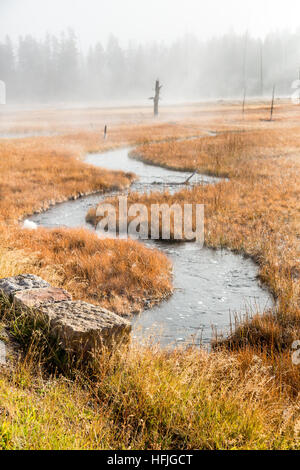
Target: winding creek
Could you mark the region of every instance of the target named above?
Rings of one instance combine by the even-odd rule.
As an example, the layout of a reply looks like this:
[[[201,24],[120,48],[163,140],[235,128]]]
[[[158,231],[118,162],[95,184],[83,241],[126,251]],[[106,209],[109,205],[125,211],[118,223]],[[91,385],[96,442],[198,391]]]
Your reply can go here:
[[[200,249],[196,243],[164,243],[145,241],[148,246],[158,248],[170,258],[173,264],[174,286],[174,294],[170,299],[132,318],[133,334],[138,340],[151,338],[153,342],[158,342],[163,346],[174,344],[209,343],[216,328],[226,334],[234,314],[254,313],[270,307],[273,303],[271,295],[259,283],[257,278],[258,268],[251,260],[226,250],[218,251],[206,248]],[[191,174],[145,164],[129,157],[130,148],[124,148],[99,154],[91,154],[86,157],[86,163],[112,170],[121,170],[135,173],[139,178],[129,190],[142,192],[167,189],[173,192],[182,189],[178,183],[183,183]],[[43,227],[84,227],[90,230],[94,229],[84,220],[88,210],[110,195],[115,195],[120,193],[107,193],[103,195],[93,195],[55,205],[45,212],[32,216],[30,220]],[[195,175],[191,184],[215,184],[218,178],[201,175]]]

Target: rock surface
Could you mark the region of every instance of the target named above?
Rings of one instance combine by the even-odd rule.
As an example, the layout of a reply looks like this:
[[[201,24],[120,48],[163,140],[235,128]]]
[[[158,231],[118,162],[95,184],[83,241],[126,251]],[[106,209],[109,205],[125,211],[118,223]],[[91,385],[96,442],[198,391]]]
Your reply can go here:
[[[30,289],[17,292],[14,296],[14,300],[15,304],[21,307],[36,308],[41,306],[45,304],[50,304],[64,301],[68,301],[72,300],[72,296],[68,292],[64,290],[59,288],[50,287],[48,288],[42,288]]]
[[[111,348],[125,341],[128,341],[128,336],[131,330],[131,326],[130,322],[111,312],[103,308],[80,301],[65,301],[58,303],[50,304],[41,306],[38,310],[49,324],[52,332],[59,340],[64,349],[75,351],[80,354],[93,351],[95,347],[103,346]]]
[[[17,292],[37,288],[47,288],[51,287],[50,284],[45,281],[41,278],[37,276],[30,274],[23,274],[25,275],[20,275],[13,277],[8,278],[0,279],[0,292],[2,292],[6,295],[11,298]]]
[[[49,327],[49,334],[58,340],[62,348],[75,353],[81,358],[92,352],[98,347],[104,346],[111,349],[123,342],[128,342],[131,329],[130,322],[115,314],[103,308],[80,301],[72,301],[71,295],[63,289],[55,288],[39,277],[31,274],[27,274],[0,280],[0,294],[7,296],[14,306],[21,307],[25,314],[36,316],[40,315]]]

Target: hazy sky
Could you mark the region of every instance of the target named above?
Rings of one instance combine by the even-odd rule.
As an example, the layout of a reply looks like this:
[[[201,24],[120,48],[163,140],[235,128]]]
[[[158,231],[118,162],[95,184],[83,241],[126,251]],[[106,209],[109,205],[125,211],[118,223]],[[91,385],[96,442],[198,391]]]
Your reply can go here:
[[[282,29],[294,30],[300,26],[300,0],[0,0],[0,39],[9,34],[15,38],[19,35],[30,33],[38,37],[44,36],[45,32],[57,33],[70,27],[74,29],[79,39],[82,48],[86,48],[90,44],[99,40],[105,43],[110,33],[116,35],[125,46],[130,40],[143,42],[154,40],[169,42],[186,33],[192,33],[201,38],[219,35],[232,29],[238,32],[244,32],[248,29],[253,35],[264,36],[267,32]]]

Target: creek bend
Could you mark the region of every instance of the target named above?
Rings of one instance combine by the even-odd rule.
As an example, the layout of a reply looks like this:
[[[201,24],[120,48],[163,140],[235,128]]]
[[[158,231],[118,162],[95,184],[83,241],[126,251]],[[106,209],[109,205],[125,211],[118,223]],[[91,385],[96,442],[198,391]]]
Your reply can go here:
[[[140,341],[151,339],[152,342],[159,342],[160,346],[198,344],[209,344],[215,329],[226,334],[234,314],[240,314],[261,312],[273,305],[273,299],[267,290],[261,286],[257,278],[258,267],[252,260],[225,250],[200,249],[198,243],[168,243],[145,240],[146,245],[151,248],[157,248],[166,254],[173,262],[173,275],[174,293],[170,298],[132,318],[132,336]],[[133,183],[129,190],[141,193],[167,189],[171,192],[179,191],[182,187],[179,183],[183,183],[191,174],[146,164],[128,156],[132,148],[122,148],[100,154],[89,154],[84,161],[89,164],[111,170],[119,170],[135,173],[140,179]],[[30,220],[41,226],[51,228],[63,226],[71,228],[80,227],[93,230],[92,226],[85,222],[85,218],[89,209],[110,196],[120,195],[122,192],[110,192],[101,195],[96,194],[58,204],[43,212],[32,216]],[[192,179],[192,184],[214,184],[221,179],[198,174]]]

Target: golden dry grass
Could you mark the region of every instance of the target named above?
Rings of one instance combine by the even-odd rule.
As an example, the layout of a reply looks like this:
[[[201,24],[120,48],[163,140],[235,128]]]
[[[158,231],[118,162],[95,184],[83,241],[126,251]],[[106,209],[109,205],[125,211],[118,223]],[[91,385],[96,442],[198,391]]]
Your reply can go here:
[[[102,133],[94,131],[74,132],[67,134],[48,137],[34,137],[10,140],[4,139],[0,141],[0,216],[2,220],[15,220],[39,210],[45,210],[50,204],[94,192],[101,192],[116,189],[121,189],[129,185],[134,175],[118,172],[108,171],[84,164],[81,160],[87,153],[100,152],[114,148],[129,145],[133,145],[153,140],[173,139],[186,136],[203,134],[201,128],[196,124],[187,127],[182,124],[176,124],[153,123],[152,125],[134,124],[130,126],[122,124],[112,126],[108,140],[103,140]]]
[[[151,218],[150,204],[205,204],[205,244],[216,249],[225,247],[253,258],[259,264],[259,275],[262,282],[266,284],[273,294],[277,302],[276,312],[272,314],[267,313],[244,321],[233,333],[228,343],[232,347],[240,348],[249,345],[256,347],[267,347],[271,355],[291,346],[292,342],[300,337],[300,278],[299,255],[300,217],[300,189],[299,185],[300,161],[298,156],[300,149],[299,128],[290,126],[289,121],[284,129],[257,130],[240,133],[225,133],[216,137],[209,137],[199,140],[144,145],[135,150],[134,155],[145,161],[167,167],[192,171],[196,169],[201,173],[230,177],[230,180],[213,185],[185,188],[173,195],[166,193],[153,193],[146,195],[131,193],[127,204],[144,203],[148,209],[148,220]],[[93,209],[89,211],[88,218],[97,224],[98,220]],[[300,390],[300,376],[298,371],[295,390]],[[117,200],[111,198],[103,202],[111,202],[117,206]]]
[[[247,142],[242,134],[223,133],[213,137],[205,137],[189,141],[185,141],[154,143],[145,144],[134,149],[131,153],[132,158],[140,159],[146,163],[153,164],[172,169],[192,172],[197,170],[201,173],[214,176],[227,177],[234,175],[238,169],[238,160],[241,160],[251,144],[250,138]]]
[[[119,314],[128,314],[140,311],[149,301],[154,302],[168,296],[172,292],[171,275],[171,265],[163,254],[156,250],[151,250],[136,242],[128,240],[99,239],[96,234],[90,232],[85,229],[69,229],[49,230],[41,228],[35,231],[24,231],[20,229],[16,229],[3,236],[2,242],[8,247],[12,246],[26,254],[34,253],[31,262],[31,270],[52,281],[56,285],[64,288],[70,292],[75,298],[101,305]]]
[[[31,214],[35,211],[44,210],[51,204],[97,191],[101,192],[114,188],[122,188],[128,186],[133,179],[133,175],[127,175],[121,172],[111,172],[94,168],[78,160],[84,150],[84,145],[76,145],[70,138],[69,145],[62,139],[37,138],[22,141],[0,142],[0,216],[3,221],[14,221]]]
[[[164,141],[180,137],[203,134],[202,125],[197,123],[187,126],[183,123],[145,122],[136,123],[134,119],[132,124],[116,123],[112,112],[110,116],[113,122],[109,128],[109,139],[103,140],[101,131],[91,130],[85,113],[45,112],[34,111],[28,116],[25,130],[20,127],[24,116],[23,112],[16,116],[12,113],[9,117],[19,123],[15,128],[10,127],[4,118],[0,124],[0,129],[18,132],[25,131],[40,131],[42,125],[46,126],[46,119],[50,126],[48,130],[60,132],[65,129],[66,120],[72,131],[67,134],[9,140],[0,140],[0,219],[3,223],[0,235],[0,245],[10,250],[15,249],[15,258],[22,264],[23,256],[35,261],[27,262],[27,270],[43,276],[48,280],[56,279],[58,284],[70,288],[75,298],[82,298],[106,305],[118,313],[141,310],[148,295],[147,301],[154,302],[171,293],[171,275],[167,258],[160,254],[148,250],[137,243],[124,248],[124,263],[119,264],[112,275],[110,267],[110,252],[117,253],[120,245],[116,240],[106,244],[106,248],[98,242],[102,258],[92,256],[88,246],[95,242],[95,236],[81,232],[74,232],[72,237],[81,248],[79,253],[71,244],[68,251],[65,246],[64,256],[70,260],[68,266],[57,256],[59,231],[40,231],[43,235],[39,241],[34,235],[16,230],[16,222],[36,211],[46,210],[52,204],[95,192],[103,192],[128,187],[135,176],[121,171],[113,172],[87,165],[82,160],[87,153],[104,151],[116,147],[144,143],[151,140]],[[133,245],[140,254],[136,259],[138,273],[143,274],[144,284],[140,282],[140,277],[129,274],[127,288],[124,284]],[[107,300],[109,287],[115,282],[120,284]],[[97,125],[104,115],[90,113]],[[106,277],[115,278],[105,285],[97,284]],[[5,270],[5,276],[13,275],[15,270]],[[77,123],[83,124],[84,131],[77,131]],[[47,246],[52,246],[53,256],[51,256]],[[24,254],[20,254],[19,248],[23,249]],[[88,261],[81,267],[84,259]],[[159,281],[168,278],[164,283]],[[104,266],[107,272],[104,276]]]
[[[44,379],[33,366],[32,351],[11,375],[2,374],[0,378],[1,405],[0,428],[0,449],[110,449],[133,450],[204,449],[208,450],[235,449],[297,449],[299,442],[299,409],[277,382],[271,367],[264,364],[261,358],[250,353],[229,354],[224,352],[207,353],[195,349],[166,352],[149,346],[145,347],[137,346],[113,355],[103,352],[97,359],[93,380],[80,375],[74,381],[63,377]]]
[[[108,141],[103,141],[96,132],[85,132],[49,137],[38,137],[11,141],[7,140],[0,141],[0,219],[2,223],[0,234],[0,246],[6,250],[14,250],[14,264],[4,270],[0,277],[15,275],[14,265],[23,266],[23,258],[27,258],[26,271],[38,274],[50,281],[56,280],[55,284],[70,289],[75,298],[83,299],[103,304],[119,313],[128,313],[140,310],[145,305],[145,301],[155,302],[171,293],[171,276],[169,263],[166,257],[136,243],[122,244],[117,241],[101,242],[92,234],[81,231],[69,232],[70,244],[67,244],[67,233],[63,231],[40,230],[37,234],[17,230],[17,221],[36,211],[45,210],[52,204],[93,192],[102,192],[127,187],[135,176],[121,171],[114,172],[89,166],[82,162],[82,158],[86,153],[99,151],[134,142],[143,142],[150,137],[150,127],[134,125],[130,128],[124,126],[113,130]],[[157,124],[155,136],[159,140],[175,131],[163,124]],[[63,236],[66,242],[63,248],[59,243]],[[120,260],[112,260],[120,254]],[[178,133],[191,132],[184,129]]]
[[[65,136],[0,143],[0,148],[12,148],[18,155],[14,163],[19,166],[21,154],[27,160],[30,175],[30,146],[35,147],[34,166],[44,154],[56,158],[59,166],[63,156],[80,171],[72,157],[78,158],[88,151],[103,150],[121,145],[142,144],[137,153],[140,158],[173,168],[197,169],[201,172],[229,176],[230,180],[212,186],[184,189],[174,196],[169,194],[131,195],[129,201],[206,203],[206,245],[213,247],[227,247],[253,257],[259,264],[260,276],[278,299],[278,311],[244,321],[233,333],[232,339],[209,354],[197,349],[168,351],[138,346],[106,356],[99,356],[91,378],[77,372],[77,380],[48,377],[38,361],[43,354],[38,334],[29,334],[26,358],[10,377],[3,373],[0,377],[1,402],[0,427],[0,447],[7,449],[96,449],[299,449],[300,412],[299,408],[300,368],[291,362],[290,346],[293,339],[299,339],[299,148],[299,109],[286,103],[276,105],[274,122],[261,121],[268,113],[267,105],[256,103],[249,105],[244,120],[239,105],[224,104],[168,109],[162,113],[164,122],[154,122],[150,117],[124,111],[120,121],[115,120],[108,141],[99,143],[99,132],[86,132],[91,115],[99,127],[113,112],[101,116],[100,111],[68,112],[61,114],[56,130],[62,130],[72,117],[85,132],[74,132]],[[150,252],[135,242],[100,241],[87,232],[65,230],[22,232],[13,224],[3,225],[0,233],[1,273],[8,275],[31,269],[57,285],[63,285],[80,297],[104,304],[120,312],[131,305],[137,309],[145,295],[166,295],[170,290],[169,265],[166,258]],[[5,219],[12,221],[49,202],[48,190],[32,197],[33,180],[27,188],[20,169],[19,186],[25,195],[25,200],[15,212],[13,191],[3,204]],[[203,128],[228,132],[222,136],[174,143],[176,137],[199,135]],[[71,183],[66,192],[60,179],[64,171],[51,178],[60,188],[55,197],[71,197],[76,189]],[[34,129],[43,113],[30,114]],[[6,183],[10,173],[3,164],[2,182]],[[121,184],[129,179],[120,173],[116,176]],[[95,181],[89,172],[87,187]],[[118,263],[117,250],[121,251],[122,263]],[[164,141],[169,141],[149,145],[149,141]],[[51,163],[45,171],[45,177],[51,170]],[[176,122],[169,122],[176,111]],[[132,257],[138,265],[133,270]],[[53,112],[51,130],[55,128]],[[248,131],[237,134],[229,131]],[[138,119],[149,120],[138,124]],[[23,147],[27,152],[16,152]]]

